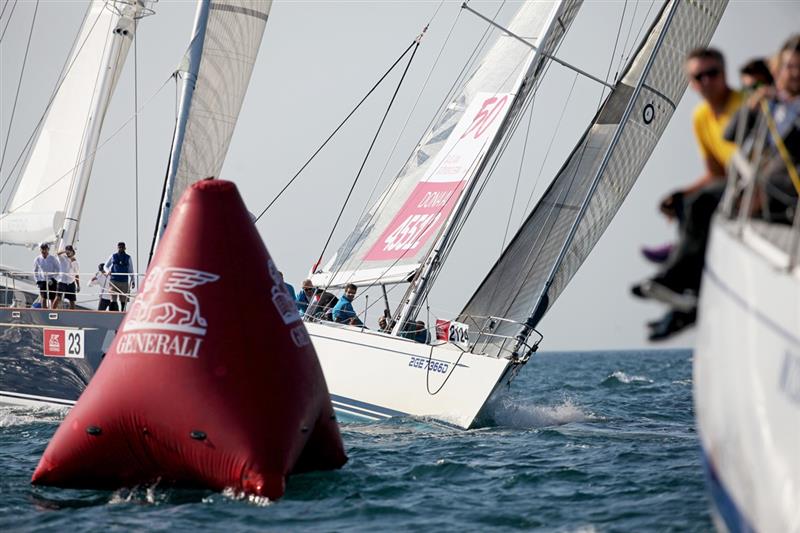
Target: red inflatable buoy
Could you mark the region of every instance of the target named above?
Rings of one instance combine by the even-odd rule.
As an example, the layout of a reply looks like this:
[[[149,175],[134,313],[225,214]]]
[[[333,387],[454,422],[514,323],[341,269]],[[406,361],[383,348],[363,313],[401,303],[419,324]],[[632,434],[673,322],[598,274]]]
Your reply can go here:
[[[210,179],[193,185],[182,197],[140,290],[99,370],[54,435],[33,475],[32,484],[112,489],[156,482],[173,485],[206,487],[216,490],[226,488],[275,499],[282,496],[288,473],[341,467],[347,460],[322,371],[306,329],[233,183]]]

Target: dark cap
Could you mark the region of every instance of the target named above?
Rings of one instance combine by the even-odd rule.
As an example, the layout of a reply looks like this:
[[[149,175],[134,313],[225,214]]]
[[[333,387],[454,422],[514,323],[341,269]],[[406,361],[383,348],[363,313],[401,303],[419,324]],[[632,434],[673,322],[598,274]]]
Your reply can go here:
[[[98,266],[98,270],[103,271],[104,269],[105,264],[104,263],[100,263]]]
[[[124,247],[126,246],[124,242],[118,242],[117,246],[119,247],[122,246],[120,247]]]
[[[70,251],[74,252],[75,251],[73,246],[71,245],[66,245],[65,247],[65,251]]]

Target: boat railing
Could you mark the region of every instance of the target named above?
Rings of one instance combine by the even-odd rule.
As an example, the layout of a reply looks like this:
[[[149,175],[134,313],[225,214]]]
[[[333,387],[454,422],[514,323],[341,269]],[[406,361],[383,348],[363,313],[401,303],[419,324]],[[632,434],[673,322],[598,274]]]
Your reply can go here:
[[[529,354],[535,352],[543,337],[535,328],[531,330],[532,335],[526,339],[522,339],[518,334],[508,335],[497,333],[497,329],[501,325],[518,332],[527,328],[525,324],[508,318],[491,316],[478,316],[466,315],[461,318],[470,326],[470,344],[469,351],[476,354],[493,355],[497,357],[516,358],[525,357]]]
[[[745,120],[739,120],[739,126],[736,132],[737,149],[730,161],[728,169],[727,186],[720,205],[721,215],[733,222],[736,234],[740,236],[747,230],[757,225],[761,228],[760,233],[787,255],[786,269],[792,271],[800,262],[800,193],[794,203],[793,209],[787,209],[791,214],[788,219],[772,220],[769,214],[769,203],[774,196],[770,188],[765,186],[766,177],[761,175],[767,162],[765,155],[769,143],[775,144],[774,137],[770,130],[768,114],[760,113],[750,136],[745,137]],[[791,165],[784,159],[786,170],[792,175]],[[796,194],[800,184],[793,179]]]
[[[0,267],[0,308],[7,307],[19,308],[32,307],[39,307],[42,302],[34,273],[17,270],[6,267]],[[82,281],[80,289],[76,295],[76,307],[83,309],[97,308],[102,295],[108,299],[111,294],[110,288],[104,289],[98,286],[90,286],[90,282],[97,272],[79,272],[79,276]],[[129,304],[136,298],[143,274],[131,274],[136,280],[135,287],[126,292],[116,294],[126,296]],[[59,273],[45,273],[56,275]]]
[[[435,346],[451,343],[468,352],[480,355],[511,358],[522,358],[535,351],[543,336],[538,331],[532,330],[533,343],[530,339],[522,340],[515,336],[507,335],[495,332],[500,324],[515,331],[523,331],[524,324],[507,318],[488,316],[466,316],[461,318],[468,327],[468,334],[462,343],[451,339],[444,335],[437,334],[437,323],[429,324],[423,328],[410,328],[397,337],[390,334],[390,327],[385,330],[372,330],[362,324],[358,325],[351,325],[333,321],[329,314],[323,312],[318,314],[300,313],[304,321],[324,324],[331,327],[346,329],[359,329],[363,332],[385,336],[391,336],[411,342],[415,342]]]

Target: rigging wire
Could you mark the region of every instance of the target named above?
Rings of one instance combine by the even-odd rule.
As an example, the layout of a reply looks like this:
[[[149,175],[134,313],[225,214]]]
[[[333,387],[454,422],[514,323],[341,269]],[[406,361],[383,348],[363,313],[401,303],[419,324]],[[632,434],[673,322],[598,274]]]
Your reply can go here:
[[[69,61],[70,57],[68,56],[63,65],[56,84],[46,105],[45,108],[6,178],[0,188],[0,195],[6,187],[10,183],[14,173],[20,163],[30,152],[33,146],[32,144],[54,101],[57,94],[76,61],[88,39],[98,22],[102,14],[102,10],[95,19],[84,40],[77,49],[71,62]],[[74,50],[81,33],[80,27],[70,49]],[[11,200],[10,194],[4,205],[3,210],[7,210]],[[22,168],[14,180],[14,188],[21,176]],[[84,19],[88,16],[89,10],[93,7],[89,3]]]
[[[605,80],[607,83],[611,71],[619,42],[620,37],[627,6],[627,0],[625,0],[623,8],[618,27],[617,34],[615,39],[614,46],[611,56],[611,60],[609,63]],[[601,103],[603,97],[605,93],[605,87],[601,93]],[[616,73],[615,76],[616,79]]]
[[[15,116],[21,87],[24,77],[29,51],[38,11],[39,4],[39,0],[36,0],[25,51],[21,70],[15,96],[10,119],[2,152],[0,155],[0,175],[2,172],[2,167],[6,157],[9,139],[11,130]]]
[[[621,50],[620,55],[619,61],[616,69],[615,80],[617,76],[623,65],[626,54],[633,25],[635,21],[636,14],[638,9],[639,1],[637,0],[634,4],[634,10],[631,18],[626,37],[625,42]]]
[[[626,63],[639,40],[640,36],[643,29],[648,26],[647,22],[649,18],[651,11],[655,4],[655,0],[651,0],[650,5],[640,26],[636,36],[633,42],[632,47],[625,57]]]
[[[6,2],[3,5],[2,10],[0,10],[0,19],[1,21],[7,8],[9,4],[10,3]]]
[[[540,166],[536,179],[537,184],[543,172],[544,167],[548,159],[556,137],[563,121],[564,116],[576,84],[579,75],[576,73],[569,91],[563,105],[560,115]],[[535,185],[530,194],[524,210],[523,211],[523,219],[526,217],[535,192]]]
[[[315,264],[313,270],[316,271],[317,267],[321,261],[350,198],[371,153],[393,104],[419,47],[420,42],[418,38],[413,45],[413,51],[407,63],[400,79],[397,85],[382,119],[364,158],[336,219],[318,259]]]
[[[8,19],[4,28],[3,29],[2,34],[0,34],[0,43],[2,42],[5,36],[7,30],[10,25],[11,20],[13,16],[18,0],[14,0],[14,2],[8,16]],[[3,8],[4,13],[6,8],[8,4],[6,3]],[[2,15],[0,13],[0,18]]]
[[[512,216],[516,202],[519,186],[526,154],[531,130],[532,119],[535,100],[535,94],[534,99],[529,109],[528,119],[528,123],[525,136],[523,143],[523,152],[519,164],[517,177],[515,183],[514,192],[512,198],[501,247],[500,246],[501,252],[505,247]],[[533,190],[535,190],[537,183],[534,183]]]
[[[261,212],[256,218],[254,222],[258,222],[261,218],[275,203],[293,183],[311,162],[353,115],[368,98],[400,62],[413,47],[416,52],[415,44],[417,47],[419,42],[413,41],[403,52],[373,86],[362,98],[343,120],[307,160],[287,183]]]

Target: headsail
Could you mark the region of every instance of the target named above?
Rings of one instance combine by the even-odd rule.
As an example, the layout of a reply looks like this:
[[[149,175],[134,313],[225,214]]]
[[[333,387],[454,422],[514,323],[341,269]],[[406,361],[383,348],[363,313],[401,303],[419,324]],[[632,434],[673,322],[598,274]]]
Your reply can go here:
[[[161,236],[167,225],[171,208],[184,191],[194,182],[210,177],[219,177],[248,86],[273,0],[199,0],[191,45],[179,70],[183,80],[179,119],[176,127],[167,175],[166,186],[157,229],[157,239]]]
[[[138,1],[111,6],[104,0],[94,0],[90,5],[58,89],[51,103],[16,189],[9,202],[7,211],[0,215],[1,243],[33,246],[42,241],[52,242],[61,237],[70,243],[74,240],[105,114],[123,67],[136,27],[135,19],[145,14],[144,1]]]
[[[461,313],[459,320],[469,322],[480,328],[486,325],[486,316],[507,319],[494,321],[493,335],[514,337],[522,332],[519,323],[527,323],[533,328],[561,293],[607,227],[634,183],[664,130],[687,86],[683,66],[686,55],[694,48],[708,44],[728,2],[670,1],[664,7],[615,88],[605,100],[593,121],[548,189]],[[498,341],[488,340],[487,353],[500,353],[502,337],[490,337]]]
[[[537,85],[546,57],[510,36],[502,33],[484,56],[479,65],[454,98],[446,105],[389,188],[369,210],[331,260],[311,278],[317,286],[335,286],[349,283],[395,283],[405,281],[417,272],[429,255],[442,228],[452,214],[463,192],[467,189],[497,145],[496,140],[504,133],[509,117],[519,111],[525,96]],[[582,0],[561,0],[552,2],[525,2],[509,25],[509,30],[526,39],[546,54],[552,54],[578,10]]]

